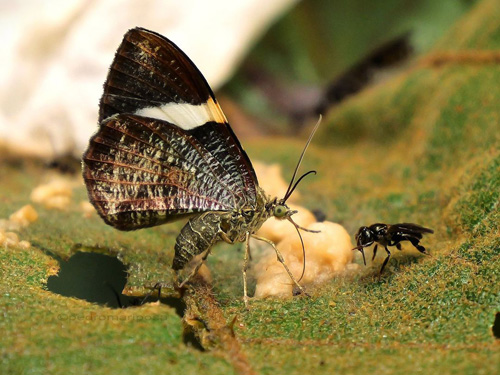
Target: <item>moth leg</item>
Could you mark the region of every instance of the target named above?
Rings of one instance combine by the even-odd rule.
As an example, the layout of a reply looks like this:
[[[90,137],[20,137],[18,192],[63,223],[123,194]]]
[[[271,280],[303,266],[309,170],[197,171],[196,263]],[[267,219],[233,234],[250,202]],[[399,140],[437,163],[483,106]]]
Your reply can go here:
[[[297,228],[306,232],[313,233],[321,233],[321,231],[319,230],[313,230],[305,228],[297,224]]]
[[[271,245],[275,251],[277,256],[277,260],[282,264],[288,274],[290,278],[302,294],[308,295],[307,294],[304,289],[298,282],[291,272],[286,264],[282,255],[275,245],[271,240],[261,237],[254,235],[251,236],[254,238],[263,241]]]
[[[208,257],[211,251],[211,248],[208,248],[205,252],[201,259],[201,260],[190,273],[181,283],[178,288],[181,289],[189,282],[191,278],[195,276]]]
[[[246,308],[248,308],[248,301],[249,301],[247,285],[247,271],[249,263],[250,257],[250,245],[249,247],[250,233],[248,232],[246,233],[245,246],[245,252],[244,259],[243,272],[242,270],[243,275],[244,303]]]
[[[386,253],[387,251],[387,255],[386,259],[385,259],[381,269],[379,275],[381,275],[385,267],[388,262],[391,255],[391,253],[387,247],[386,245],[385,248]]]
[[[158,302],[161,298],[161,292],[163,287],[165,286],[170,286],[170,284],[168,285],[166,283],[160,282],[158,282],[151,287],[151,291],[146,294],[143,298],[140,303],[140,305],[144,305],[149,297],[151,297],[155,291],[157,291],[158,297]]]
[[[244,263],[242,272],[243,276],[244,301],[245,307],[248,308],[248,300],[249,302],[247,283],[247,273],[249,261],[251,258],[249,242],[251,236],[249,232],[246,232],[245,239],[245,246]],[[219,235],[222,240],[230,244],[234,244],[236,242],[229,238],[226,233],[220,231]]]
[[[375,244],[373,251],[372,261],[372,263],[377,253],[378,248],[378,244]]]

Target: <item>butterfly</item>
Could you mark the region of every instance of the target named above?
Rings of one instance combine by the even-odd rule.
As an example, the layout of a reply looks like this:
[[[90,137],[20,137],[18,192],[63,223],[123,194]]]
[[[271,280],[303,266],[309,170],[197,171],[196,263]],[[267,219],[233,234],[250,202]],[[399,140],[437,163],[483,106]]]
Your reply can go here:
[[[268,197],[260,187],[250,160],[230,126],[209,85],[194,63],[170,40],[154,32],[141,28],[134,28],[126,33],[116,53],[105,82],[99,110],[99,126],[83,156],[83,176],[90,201],[106,224],[126,231],[155,226],[184,218],[189,218],[176,239],[173,269],[179,272],[196,255],[203,254],[202,260],[182,283],[181,288],[196,273],[209,254],[213,245],[221,240],[230,243],[245,242],[245,254],[243,271],[244,301],[248,304],[247,283],[247,272],[249,257],[249,241],[251,237],[267,242],[272,246],[291,279],[301,293],[305,292],[286,265],[280,252],[270,240],[256,236],[255,233],[269,217],[292,221],[298,232],[301,228],[290,217],[295,213],[285,203],[303,177],[316,171],[307,172],[294,182],[307,146],[303,151],[285,196],[281,199]]]

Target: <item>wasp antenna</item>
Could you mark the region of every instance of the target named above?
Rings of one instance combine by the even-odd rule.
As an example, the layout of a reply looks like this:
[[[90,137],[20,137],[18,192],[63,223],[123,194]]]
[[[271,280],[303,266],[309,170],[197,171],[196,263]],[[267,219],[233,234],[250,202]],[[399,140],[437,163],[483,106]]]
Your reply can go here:
[[[322,119],[322,115],[319,115],[319,118],[310,135],[301,154],[301,155],[295,169],[291,180],[288,188],[285,195],[288,198],[293,190],[292,186],[294,186],[294,181],[297,174],[299,168],[304,157],[306,151],[308,147],[312,140],[312,139],[320,124]]]

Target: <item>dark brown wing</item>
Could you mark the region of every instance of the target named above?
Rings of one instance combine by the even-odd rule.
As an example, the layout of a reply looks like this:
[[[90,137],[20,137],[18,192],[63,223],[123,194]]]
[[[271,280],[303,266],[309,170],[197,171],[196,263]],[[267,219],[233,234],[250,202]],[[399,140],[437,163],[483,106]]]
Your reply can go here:
[[[140,28],[135,28],[126,33],[116,53],[107,78],[100,104],[99,122],[117,113],[134,113],[141,108],[156,106],[168,103],[186,103],[194,105],[201,105],[214,96],[208,84],[193,62],[173,43],[159,34]]]
[[[90,200],[106,223],[122,230],[129,230],[157,225],[180,218],[185,215],[207,211],[228,211],[234,208],[240,198],[237,194],[241,189],[240,181],[234,178],[228,171],[198,139],[176,126],[163,121],[134,115],[116,115],[102,122],[98,132],[91,138],[89,146],[83,157],[83,176],[87,187]]]
[[[140,28],[135,28],[126,33],[116,53],[107,78],[100,104],[99,123],[116,114],[129,113],[166,121],[183,129],[205,146],[206,150],[231,174],[233,180],[239,181],[236,193],[243,202],[255,203],[257,180],[254,170],[249,159],[229,125],[213,93],[205,79],[193,62],[172,42],[159,34]]]
[[[433,230],[413,223],[400,223],[398,224],[394,224],[390,225],[387,231],[388,234],[398,233],[399,232],[419,238],[422,238],[423,234],[429,233],[431,234],[435,232]]]

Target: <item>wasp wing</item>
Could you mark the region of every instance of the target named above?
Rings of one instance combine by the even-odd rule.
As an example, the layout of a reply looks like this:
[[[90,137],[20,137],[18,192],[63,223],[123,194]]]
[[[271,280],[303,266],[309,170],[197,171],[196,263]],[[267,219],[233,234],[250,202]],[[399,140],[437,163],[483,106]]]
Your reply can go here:
[[[388,234],[399,233],[405,234],[411,236],[421,239],[424,236],[422,235],[427,233],[431,234],[435,232],[433,230],[413,223],[400,223],[396,224],[390,225],[387,231]]]

